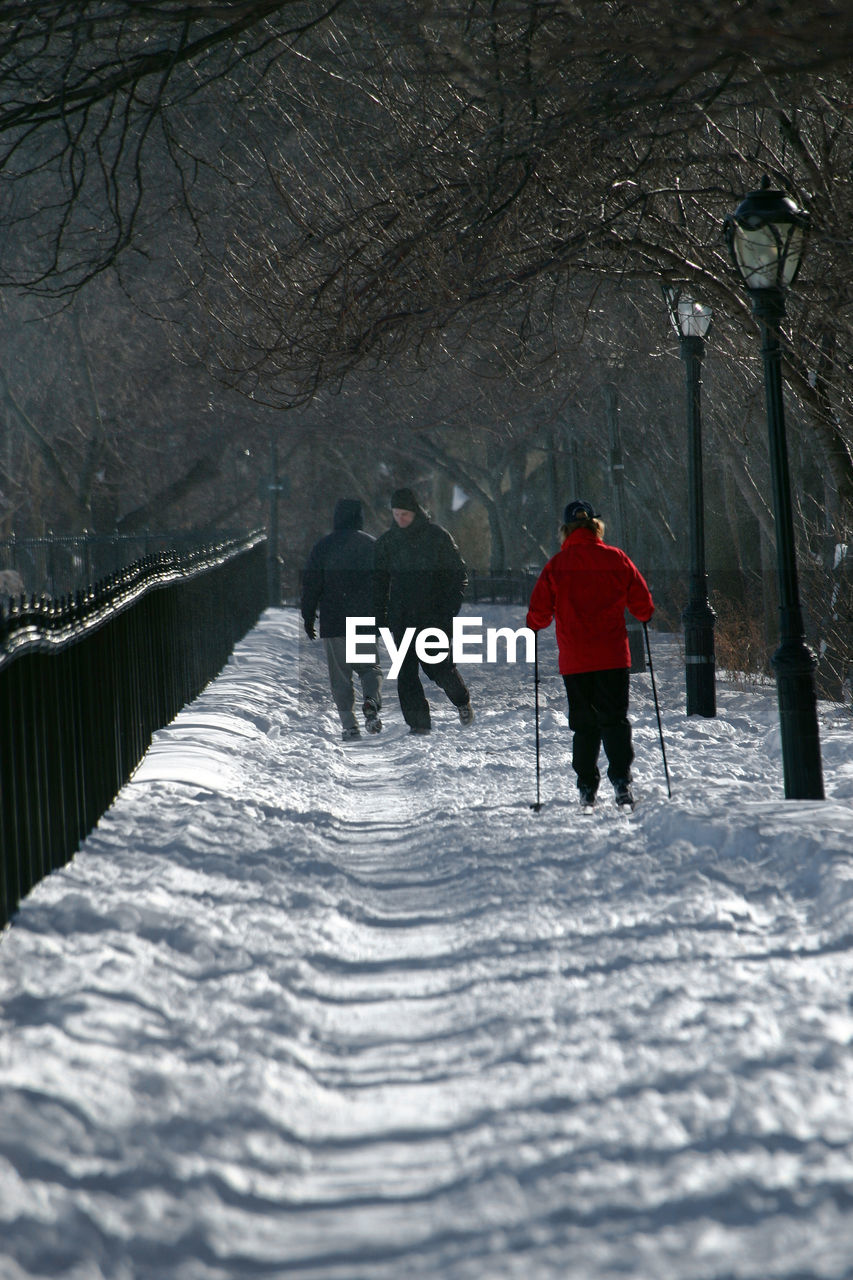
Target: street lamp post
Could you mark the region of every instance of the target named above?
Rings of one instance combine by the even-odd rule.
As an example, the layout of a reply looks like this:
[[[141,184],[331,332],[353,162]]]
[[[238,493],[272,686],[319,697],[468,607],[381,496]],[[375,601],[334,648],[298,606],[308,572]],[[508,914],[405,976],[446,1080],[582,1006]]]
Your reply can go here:
[[[603,387],[610,438],[611,479],[613,488],[614,510],[614,523],[618,544],[624,548],[627,540],[627,524],[624,493],[624,478],[625,470],[619,422],[619,396],[616,384],[608,383]],[[643,673],[646,669],[643,630],[627,609],[625,617],[629,645],[631,674]]]
[[[749,293],[753,311],[761,327],[776,542],[780,622],[780,644],[771,661],[776,675],[779,707],[785,793],[788,799],[824,799],[818,723],[814,652],[806,645],[799,595],[781,373],[780,326],[785,313],[784,291],[796,278],[808,232],[809,216],[781,191],[771,189],[766,175],[759,191],[750,192],[734,212],[725,218],[724,233],[733,259]]]
[[[682,614],[685,638],[686,682],[686,715],[716,716],[714,629],[715,614],[709,602],[705,552],[704,505],[701,429],[701,364],[704,353],[704,340],[711,326],[712,313],[710,308],[694,301],[677,286],[664,284],[663,290],[671,321],[680,341],[681,353],[686,369],[688,430],[688,486],[689,576],[688,603]]]
[[[279,498],[282,488],[278,471],[278,437],[273,429],[270,445],[270,462],[267,486],[269,509],[269,522],[267,552],[267,586],[268,604],[272,607],[281,606],[281,568],[279,558]]]

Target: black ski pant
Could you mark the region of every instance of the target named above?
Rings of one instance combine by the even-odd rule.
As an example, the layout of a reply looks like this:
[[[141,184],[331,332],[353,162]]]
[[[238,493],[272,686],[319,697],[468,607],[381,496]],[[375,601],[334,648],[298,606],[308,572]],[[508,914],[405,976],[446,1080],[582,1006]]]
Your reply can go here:
[[[397,679],[399,703],[405,720],[410,727],[418,729],[429,729],[431,725],[430,707],[421,682],[419,670],[421,666],[429,678],[442,689],[453,704],[460,708],[469,702],[469,692],[450,656],[437,663],[421,663],[416,653],[414,641],[410,646],[400,668]],[[401,642],[403,633],[394,631],[394,641],[398,647]]]
[[[624,668],[563,675],[569,706],[569,726],[574,735],[572,763],[579,787],[596,791],[600,778],[598,759],[602,744],[608,761],[608,776],[611,782],[631,780],[631,764],[634,758],[631,728],[628,718],[629,690],[629,670]]]

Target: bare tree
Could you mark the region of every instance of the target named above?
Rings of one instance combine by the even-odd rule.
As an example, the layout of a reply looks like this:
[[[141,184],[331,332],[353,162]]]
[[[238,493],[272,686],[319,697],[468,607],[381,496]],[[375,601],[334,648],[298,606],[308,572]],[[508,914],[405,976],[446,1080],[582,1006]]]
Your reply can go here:
[[[200,169],[215,163],[218,148],[254,89],[291,45],[340,6],[341,0],[267,0],[197,3],[157,0],[142,5],[124,0],[29,0],[25,3],[0,3],[0,171],[7,195],[3,218],[7,231],[17,231],[0,278],[54,291],[74,289],[115,263],[131,248],[147,251],[153,230],[176,208],[193,224],[204,208],[204,193],[196,190]]]
[[[531,327],[565,341],[564,308],[589,317],[587,358],[614,341],[594,320],[603,280],[621,288],[630,308],[665,277],[685,279],[715,305],[720,358],[755,368],[755,327],[720,241],[720,220],[765,171],[811,210],[815,229],[785,344],[794,444],[801,430],[818,443],[835,537],[842,544],[853,527],[853,435],[851,431],[851,128],[848,105],[853,10],[841,0],[810,7],[788,0],[699,0],[687,11],[668,0],[605,0],[594,6],[566,0],[430,0],[292,0],[288,3],[33,3],[0,5],[0,175],[4,182],[2,279],[46,290],[71,290],[112,266],[161,313],[180,319],[196,353],[231,387],[272,407],[327,405],[332,390],[407,360],[435,361],[447,344],[475,349],[485,331],[513,332],[527,396],[536,395],[538,344],[527,339]],[[508,459],[497,493],[521,492],[545,456],[532,414],[520,413],[481,441],[412,421],[410,441],[445,469],[464,465],[497,507],[484,455]],[[730,479],[757,522],[764,524],[757,433],[751,421],[743,449],[722,441]],[[638,484],[637,505],[664,509],[654,470]],[[721,418],[731,423],[744,416],[731,394]],[[654,402],[651,390],[635,388],[636,404]],[[181,270],[172,279],[163,274],[171,253]],[[755,396],[738,377],[736,387],[751,406]],[[657,448],[674,448],[662,425]]]

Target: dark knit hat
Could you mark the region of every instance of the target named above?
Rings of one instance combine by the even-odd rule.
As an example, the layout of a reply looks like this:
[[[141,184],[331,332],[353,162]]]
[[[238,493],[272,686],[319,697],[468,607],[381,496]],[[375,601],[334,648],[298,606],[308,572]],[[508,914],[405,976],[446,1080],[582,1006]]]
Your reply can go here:
[[[411,488],[407,487],[402,487],[394,490],[391,496],[390,505],[392,509],[398,509],[416,512],[420,509],[419,504]]]
[[[582,501],[572,501],[565,507],[563,515],[563,523],[567,525],[586,518],[591,519],[597,518],[597,514],[589,503]]]

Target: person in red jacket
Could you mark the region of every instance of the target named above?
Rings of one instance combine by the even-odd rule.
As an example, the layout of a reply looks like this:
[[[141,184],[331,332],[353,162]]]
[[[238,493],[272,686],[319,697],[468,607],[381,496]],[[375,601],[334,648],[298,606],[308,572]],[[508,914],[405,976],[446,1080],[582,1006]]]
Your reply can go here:
[[[604,525],[588,502],[574,501],[566,506],[561,529],[562,549],[547,562],[532,592],[526,625],[536,632],[547,627],[555,618],[560,672],[565,682],[569,709],[569,726],[573,734],[573,764],[582,805],[594,804],[600,780],[598,760],[602,744],[608,761],[608,773],[618,805],[633,806],[631,767],[634,757],[631,728],[628,717],[630,650],[625,618],[626,607],[640,622],[647,622],[655,611],[652,597],[643,576],[623,550],[603,542]]]

